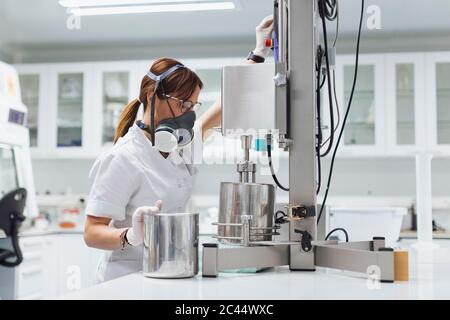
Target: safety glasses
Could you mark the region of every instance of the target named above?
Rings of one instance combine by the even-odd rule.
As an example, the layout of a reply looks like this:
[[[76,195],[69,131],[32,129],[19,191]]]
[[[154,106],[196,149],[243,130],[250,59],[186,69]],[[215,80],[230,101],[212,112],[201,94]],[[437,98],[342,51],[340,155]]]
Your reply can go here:
[[[195,103],[189,100],[182,100],[178,98],[165,94],[164,96],[169,99],[171,99],[176,101],[179,103],[180,103],[182,113],[183,112],[192,111],[196,111],[200,108],[202,104],[199,102],[195,102]]]

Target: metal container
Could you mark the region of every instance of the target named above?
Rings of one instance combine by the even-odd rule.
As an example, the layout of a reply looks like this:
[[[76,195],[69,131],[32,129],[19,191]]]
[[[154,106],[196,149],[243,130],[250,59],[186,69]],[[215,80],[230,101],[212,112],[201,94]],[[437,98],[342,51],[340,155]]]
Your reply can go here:
[[[145,277],[160,278],[186,278],[195,276],[198,272],[198,250],[199,228],[199,213],[160,213],[154,214],[144,215],[144,238],[143,273]]]
[[[275,187],[270,184],[246,183],[240,183],[222,182],[220,189],[220,206],[219,215],[218,238],[223,243],[240,243],[241,240],[232,238],[240,238],[242,235],[241,227],[230,225],[231,226],[221,224],[242,224],[241,215],[251,215],[252,219],[250,223],[250,241],[272,241],[272,236],[273,218],[275,195]],[[221,237],[230,238],[232,239],[221,239]]]

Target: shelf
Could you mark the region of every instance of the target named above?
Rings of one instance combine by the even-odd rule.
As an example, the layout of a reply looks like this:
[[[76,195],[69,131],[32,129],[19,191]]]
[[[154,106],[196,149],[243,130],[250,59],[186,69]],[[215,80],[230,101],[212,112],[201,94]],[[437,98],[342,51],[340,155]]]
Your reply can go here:
[[[413,89],[408,89],[406,90],[396,90],[396,94],[397,96],[402,95],[413,95],[415,94],[415,90]]]
[[[397,94],[396,96],[397,98],[408,99],[414,100],[415,96],[413,93],[411,94]]]
[[[400,239],[416,239],[417,237],[417,231],[407,230],[400,232]],[[436,231],[438,232],[433,232],[433,239],[450,239],[450,232],[446,231]]]
[[[66,104],[70,105],[77,104],[82,105],[83,103],[83,99],[81,98],[60,98],[59,96],[58,101],[58,105],[62,105]]]
[[[450,122],[439,122],[437,123],[438,129],[439,132],[439,129],[445,128],[449,128],[450,126]]]
[[[76,123],[72,124],[58,124],[58,129],[81,129],[82,127],[82,123]]]
[[[27,105],[28,104],[34,105],[38,105],[39,103],[39,97],[26,98],[22,97],[22,102]]]
[[[375,91],[373,90],[355,90],[354,93],[354,95],[358,94],[365,95],[370,95],[375,96]],[[344,94],[345,97],[350,96],[351,92],[351,90],[346,90],[345,89]]]
[[[346,128],[351,127],[366,127],[373,128],[375,127],[375,123],[358,122],[349,122],[346,124]]]
[[[104,100],[104,104],[113,103],[117,103],[124,104],[124,105],[128,103],[128,97],[106,97],[105,95]]]
[[[404,122],[406,123],[397,122],[397,128],[414,129],[415,127],[415,123],[413,122]]]

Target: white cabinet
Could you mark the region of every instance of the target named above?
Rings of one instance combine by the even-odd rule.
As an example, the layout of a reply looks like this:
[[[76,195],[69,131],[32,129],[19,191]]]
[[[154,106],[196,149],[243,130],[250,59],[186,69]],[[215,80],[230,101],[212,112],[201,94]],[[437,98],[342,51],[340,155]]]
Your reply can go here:
[[[20,238],[20,243],[23,253],[24,261],[17,269],[16,275],[17,287],[17,299],[38,299],[53,298],[69,292],[89,287],[94,284],[96,273],[96,266],[103,251],[89,248],[85,245],[82,234],[57,234],[55,235],[33,236]]]
[[[94,158],[107,148],[111,148],[114,130],[121,112],[128,102],[138,97],[142,78],[147,73],[152,61],[120,61],[122,62],[88,63],[69,63],[22,65],[16,66],[20,76],[24,102],[29,108],[29,124],[32,143],[32,153],[33,157],[50,158]],[[216,100],[220,93],[222,67],[226,65],[245,63],[244,59],[236,58],[226,59],[180,59],[183,63],[197,72],[203,80],[205,87],[200,96],[200,101],[203,105],[199,111],[198,116],[204,113]]]
[[[357,155],[372,155],[383,154],[385,151],[384,134],[385,136],[384,105],[384,95],[385,91],[384,86],[384,55],[361,55],[359,61],[358,76],[350,110],[340,148],[342,154]],[[336,88],[338,92],[338,100],[342,120],[345,114],[351,95],[355,70],[355,57],[352,55],[337,56],[336,73]]]
[[[44,238],[34,237],[20,238],[20,244],[23,256],[23,262],[18,268],[16,275],[17,287],[17,297],[20,299],[39,299],[44,298],[46,294],[45,289],[46,280],[44,275],[45,271],[45,254],[46,246]]]
[[[65,64],[21,65],[16,66],[20,76],[22,88],[22,99],[29,109],[29,123],[32,146],[32,156],[37,157],[80,157],[89,155],[94,149],[92,135],[95,124],[94,113],[94,107],[92,101],[93,93],[93,65],[84,63]]]
[[[426,120],[427,111],[425,97],[425,58],[423,54],[390,54],[386,56],[386,80],[385,84],[386,90],[385,104],[386,112],[386,123],[387,127],[386,144],[388,149],[388,153],[396,155],[403,154],[413,154],[419,150],[426,148]]]
[[[75,235],[68,234],[66,235],[58,235],[58,247],[59,254],[54,257],[54,262],[58,269],[58,290],[57,295],[61,295],[73,291],[88,287],[93,284],[91,282],[92,276],[95,270],[91,270],[90,258],[91,250],[85,245],[82,235],[74,234]]]
[[[359,71],[351,109],[338,156],[409,156],[421,149],[450,154],[450,53],[400,53],[396,54],[360,54]],[[95,158],[106,148],[110,148],[115,126],[121,111],[127,103],[138,96],[142,79],[153,61],[122,61],[120,62],[23,65],[17,66],[21,79],[23,100],[30,110],[29,122],[32,145],[32,153],[34,157],[78,158],[83,157]],[[197,72],[205,84],[199,99],[202,105],[198,113],[199,117],[217,100],[221,89],[221,70],[223,66],[246,63],[242,58],[220,58],[214,59],[180,59],[184,63]],[[353,54],[336,56],[336,87],[341,123],[347,108],[353,82],[355,58]],[[203,148],[204,159],[219,159],[234,149],[234,144],[224,140],[219,133],[215,132],[212,139],[206,142]],[[323,135],[326,140],[330,135],[327,91],[325,86],[322,90],[322,109]]]
[[[430,141],[437,141],[431,133],[433,123],[440,124],[434,117],[430,106],[433,100],[428,96],[434,89],[430,76],[426,77],[426,61],[430,62],[425,53],[400,53],[396,54],[388,54],[360,55],[358,76],[352,103],[341,146],[340,156],[412,156],[420,150],[429,150]],[[355,57],[351,55],[337,57],[337,83],[338,99],[342,119],[347,108],[353,82]],[[441,132],[445,131],[441,122]]]
[[[50,95],[49,99],[50,117],[48,125],[52,126],[52,131],[50,137],[50,153],[56,155],[61,155],[65,156],[74,155],[87,155],[95,149],[92,141],[94,122],[94,107],[91,101],[93,94],[93,66],[89,64],[51,65],[49,69],[49,92],[54,93]]]
[[[428,126],[430,134],[428,142],[433,151],[450,155],[450,53],[441,53],[430,53],[426,55],[426,91]]]

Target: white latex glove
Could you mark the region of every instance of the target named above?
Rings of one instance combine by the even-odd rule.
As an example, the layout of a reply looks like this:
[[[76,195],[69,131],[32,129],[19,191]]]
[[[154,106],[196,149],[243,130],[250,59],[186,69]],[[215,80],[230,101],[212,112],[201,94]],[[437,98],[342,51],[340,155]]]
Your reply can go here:
[[[143,243],[144,235],[144,215],[149,214],[156,214],[161,210],[162,206],[162,201],[158,200],[155,204],[155,206],[146,206],[137,208],[132,217],[132,227],[128,229],[127,234],[126,232],[126,237],[129,243],[133,246],[138,246]]]
[[[273,15],[268,15],[270,16],[265,17],[261,22],[256,28],[256,47],[253,51],[254,54],[261,57],[266,58],[269,54],[271,50],[270,48],[266,48],[265,43],[265,42],[267,38],[271,38],[274,25],[273,24]]]

